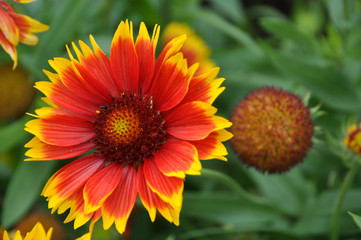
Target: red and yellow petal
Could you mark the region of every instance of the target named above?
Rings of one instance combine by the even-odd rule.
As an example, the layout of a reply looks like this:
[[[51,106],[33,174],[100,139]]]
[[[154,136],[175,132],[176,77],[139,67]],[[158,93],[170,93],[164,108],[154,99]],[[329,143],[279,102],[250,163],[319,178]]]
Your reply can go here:
[[[12,0],[18,3],[26,4],[32,2],[36,0]]]
[[[94,50],[95,55],[98,57],[98,61],[96,65],[99,67],[99,71],[102,71],[104,75],[104,84],[109,92],[112,96],[119,96],[119,91],[117,88],[117,84],[115,83],[115,79],[113,75],[112,74],[110,61],[108,57],[100,48],[97,44],[91,34],[90,36],[90,41]]]
[[[133,31],[132,22],[129,23],[128,20],[120,23],[116,31],[112,41],[110,57],[111,63],[111,67],[114,75],[117,80],[118,87],[123,91],[128,91],[136,93],[138,91],[139,71],[139,62],[137,54],[135,49],[133,37]]]
[[[4,49],[11,57],[13,59],[14,63],[13,69],[15,69],[17,65],[17,57],[16,46],[18,45],[19,41],[29,45],[33,45],[37,43],[38,39],[33,33],[47,30],[48,26],[37,21],[29,17],[24,15],[18,14],[11,8],[11,6],[4,1],[0,1],[0,44]]]
[[[90,178],[87,182],[84,188],[84,195],[85,205],[84,209],[85,213],[89,213],[93,212],[101,207],[107,198],[114,190],[118,184],[121,178],[122,174],[122,169],[123,169],[122,165],[116,163],[112,163],[107,166]]]
[[[96,112],[99,108],[99,104],[90,102],[83,99],[69,91],[61,82],[53,83],[45,81],[40,81],[35,83],[35,87],[46,95],[51,102],[55,104],[57,108],[67,109],[75,114],[73,115],[78,115],[87,117],[90,116],[94,117],[98,114]],[[58,75],[45,71],[44,72],[49,76],[51,76],[51,80],[55,81],[60,78],[54,78]],[[80,101],[83,104],[79,104]]]
[[[97,220],[101,217],[101,213],[99,209],[97,212],[95,212],[91,222],[89,225],[89,232],[78,238],[75,240],[91,240],[92,235],[94,228],[94,226]]]
[[[56,71],[60,79],[62,84],[70,94],[73,94],[83,100],[82,105],[84,102],[99,106],[103,101],[102,99],[94,97],[96,93],[92,87],[90,87],[86,80],[82,77],[78,70],[75,68],[73,63],[67,59],[63,58],[55,58],[49,61],[50,66]],[[61,85],[60,84],[55,85]],[[76,103],[79,104],[79,102]]]
[[[147,210],[149,214],[151,221],[154,222],[156,215],[156,208],[154,204],[153,198],[156,194],[151,191],[145,179],[145,177],[143,171],[143,164],[141,164],[138,169],[137,174],[137,189],[141,200],[144,206]]]
[[[41,195],[48,198],[47,199],[49,203],[49,208],[52,208],[52,212],[56,211],[56,210],[72,193],[85,184],[86,181],[103,167],[105,161],[101,159],[94,155],[89,155],[80,158],[68,164],[55,173],[48,181],[43,190]]]
[[[209,59],[210,53],[210,49],[200,36],[198,36],[192,28],[185,24],[174,22],[170,22],[165,28],[163,34],[163,43],[167,43],[173,38],[178,36],[182,34],[187,34],[187,39],[184,44],[180,51],[183,53],[189,64],[199,63],[199,67],[194,75],[199,75],[208,71],[215,67],[215,63]]]
[[[60,77],[57,73],[53,73],[46,70],[43,70],[43,71],[47,76],[52,83],[57,84],[61,83],[61,81]]]
[[[189,82],[195,71],[198,65],[193,65],[192,67],[188,68],[186,59],[184,59],[182,53],[177,53],[164,62],[164,63],[161,67],[151,88],[150,93],[153,98],[153,101],[156,107],[160,111],[166,111],[176,106],[182,101],[188,90]]]
[[[95,144],[92,142],[84,142],[77,145],[69,146],[60,146],[50,145],[42,142],[39,138],[35,137],[24,146],[27,148],[31,148],[24,154],[30,158],[25,161],[34,161],[55,160],[66,159],[78,156],[94,148]]]
[[[95,134],[92,128],[93,125],[81,118],[69,115],[59,115],[52,115],[37,119],[32,120],[26,123],[26,127],[25,130],[33,134],[37,137],[42,141],[49,144],[60,146],[70,146],[77,145],[81,143],[85,142],[91,139]]]
[[[92,36],[90,34],[90,39],[94,52],[84,42],[80,41],[79,42],[80,47],[82,52],[73,44],[73,48],[77,55],[79,61],[75,60],[71,53],[68,49],[69,56],[82,78],[86,79],[86,83],[99,98],[104,99],[109,99],[109,94],[114,97],[119,96],[119,91],[115,82],[116,81],[112,73],[110,61],[108,57],[105,54],[99,47]]]
[[[224,156],[228,154],[227,150],[223,144],[222,142],[229,140],[233,135],[229,132],[223,129],[221,129],[211,133],[204,139],[197,141],[191,141],[190,143],[194,145],[197,149],[199,155],[199,159],[203,160],[212,159],[218,159],[222,160],[227,161],[227,160]]]
[[[14,62],[13,69],[15,69],[16,68],[18,59],[17,58],[17,53],[16,46],[10,43],[3,33],[0,30],[0,44],[3,48],[10,56]]]
[[[79,40],[80,50],[73,41],[72,43],[72,47],[76,54],[78,60],[74,57],[69,47],[66,44],[66,47],[70,61],[73,65],[76,73],[78,73],[80,77],[78,78],[81,80],[81,84],[92,93],[93,97],[97,99],[107,100],[110,98],[109,93],[105,87],[102,83],[102,79],[97,75],[92,76],[95,72],[92,65],[82,66],[86,64],[84,61],[85,58],[92,62],[96,62],[96,59],[92,51],[89,46],[88,46],[83,42]],[[103,68],[102,71],[105,72]],[[111,81],[111,79],[108,80]]]
[[[183,191],[184,183],[182,178],[174,177],[169,177],[165,175],[161,172],[153,159],[148,159],[144,161],[144,175],[148,185],[152,191],[156,193],[162,200],[170,204],[174,209],[180,209],[182,205],[183,196],[182,195]]]
[[[114,190],[111,195],[107,198],[102,207],[103,227],[107,230],[115,221],[115,226],[119,233],[123,233],[125,230],[126,224],[132,209],[135,203],[136,198],[137,194],[136,171],[134,166],[126,166],[123,170],[121,178],[118,185]]]
[[[84,203],[83,192],[84,184],[81,186],[63,201],[59,207],[58,212],[60,214],[64,213],[66,210],[70,209],[68,215],[64,221],[64,223],[67,223],[74,220],[74,229],[75,229],[83,225],[91,219],[92,219],[92,223],[98,221],[100,216],[97,211],[92,213],[86,214],[84,211]]]
[[[159,35],[159,27],[156,25],[154,29],[152,40],[150,38],[146,27],[143,21],[140,25],[139,33],[135,44],[135,48],[138,56],[139,62],[139,87],[143,92],[148,92],[151,82],[154,71],[155,61],[155,49]]]
[[[27,114],[36,118],[46,118],[51,117],[57,115],[67,115],[72,112],[65,109],[56,108],[52,107],[44,107],[36,109],[35,110],[35,114],[31,114],[29,113]]]
[[[0,32],[2,32],[11,45],[17,46],[19,41],[19,30],[14,20],[11,16],[11,12],[6,11],[1,5],[5,4],[8,5],[4,2],[2,2],[0,6]]]
[[[49,26],[41,23],[38,21],[28,16],[20,14],[18,14],[14,12],[9,12],[10,15],[14,21],[19,30],[19,40],[23,43],[29,45],[34,45],[38,43],[38,37],[32,33],[36,33],[46,31],[49,29]]]
[[[165,118],[167,126],[167,132],[173,136],[180,139],[185,140],[200,140],[205,138],[212,132],[216,130],[226,128],[231,126],[231,123],[227,120],[221,117],[213,115],[217,112],[216,108],[208,104],[198,101],[193,102],[189,102],[176,107]]]
[[[168,141],[163,144],[161,148],[155,153],[154,158],[158,168],[163,174],[167,176],[171,176],[180,178],[184,178],[186,174],[196,175],[200,175],[200,171],[202,167],[198,157],[197,149],[193,145],[188,142],[184,141]]]
[[[213,104],[214,100],[224,91],[225,87],[219,87],[225,79],[223,78],[215,78],[219,72],[219,68],[213,68],[212,70],[201,75],[196,77],[193,77],[190,82],[189,89],[185,97],[182,102],[183,103],[197,101],[201,101],[209,104]]]
[[[158,56],[155,64],[155,68],[152,81],[153,83],[156,82],[157,77],[161,67],[168,59],[178,53],[186,39],[186,35],[184,34],[180,36],[171,40],[163,49],[159,56]]]
[[[139,194],[141,200],[144,206],[147,210],[149,214],[151,221],[155,220],[157,208],[164,218],[165,218],[170,222],[174,222],[175,225],[179,226],[179,219],[180,209],[176,209],[172,207],[169,203],[165,202],[155,193],[151,190],[146,181],[144,174],[143,165],[140,165],[138,169],[137,176],[137,187]]]

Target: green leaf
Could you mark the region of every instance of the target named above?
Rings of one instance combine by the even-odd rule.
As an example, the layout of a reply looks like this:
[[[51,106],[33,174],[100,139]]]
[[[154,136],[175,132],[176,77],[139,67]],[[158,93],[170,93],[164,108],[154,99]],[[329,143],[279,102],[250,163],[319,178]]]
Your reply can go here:
[[[25,136],[26,136],[27,132],[24,131],[24,125],[29,119],[28,115],[8,125],[6,125],[0,128],[0,153],[4,152],[11,148],[22,141],[23,141]]]
[[[269,232],[273,234],[271,235],[275,235],[275,233],[278,233],[283,236],[287,236],[291,237],[286,239],[296,239],[296,236],[290,232],[289,232],[285,229],[284,228],[276,229],[269,227],[265,227],[261,229],[254,229],[251,227],[246,230],[246,231],[242,228],[237,228],[226,226],[223,227],[219,227],[207,228],[199,229],[187,232],[183,234],[176,238],[177,240],[198,239],[236,239],[241,235],[240,234],[244,235],[244,233],[248,233],[253,231],[258,232]],[[236,237],[231,238],[230,235],[234,235]],[[212,236],[216,238],[206,238]],[[244,239],[248,239],[247,237]]]
[[[4,165],[2,160],[1,157],[3,156],[0,156],[0,180],[7,179],[8,179],[11,174],[11,170],[6,166]]]
[[[241,44],[242,44],[247,48],[254,54],[259,55],[263,55],[263,51],[258,45],[251,37],[249,34],[238,27],[224,20],[224,19],[217,15],[209,11],[204,10],[200,10],[196,13],[195,17],[204,22],[217,29],[235,40]]]
[[[256,205],[244,200],[239,197],[227,192],[214,192],[210,192],[197,194],[188,192],[184,194],[184,201],[182,209],[182,214],[188,216],[195,217],[214,222],[231,227],[235,227],[239,230],[249,231],[249,229],[263,229],[266,227],[289,227],[287,222],[277,210],[267,207]]]
[[[43,37],[39,43],[37,49],[38,51],[35,56],[33,61],[40,67],[43,67],[48,59],[54,56],[55,53],[59,52],[62,48],[65,49],[65,45],[70,38],[71,34],[73,34],[76,28],[80,26],[77,24],[83,16],[86,10],[88,10],[87,6],[90,0],[81,0],[77,1],[69,0],[63,0],[60,8],[58,9],[57,14],[51,22],[49,30],[45,33]]]
[[[305,236],[317,234],[323,234],[330,230],[331,218],[333,214],[335,205],[336,198],[338,194],[338,189],[333,190],[329,190],[321,192],[310,208],[304,209],[304,210],[298,221],[294,224],[293,228],[293,232],[296,234]],[[342,209],[342,213],[340,217],[340,233],[347,233],[355,230],[356,226],[353,225],[350,217],[345,213],[348,211],[360,211],[361,207],[359,203],[361,200],[361,189],[350,189],[347,193],[345,197]]]
[[[304,33],[294,24],[286,19],[270,17],[261,18],[260,22],[261,26],[269,32],[273,34],[282,40],[288,40],[293,42],[298,48],[302,48],[310,52],[314,52],[317,48],[317,44],[315,40],[308,35]]]
[[[348,78],[344,73],[337,69],[329,62],[316,58],[296,56],[290,53],[284,53],[276,51],[267,46],[266,48],[272,64],[280,71],[290,78],[290,80],[294,80],[308,88],[311,92],[312,96],[316,96],[324,103],[335,109],[351,112],[357,112],[361,111],[361,100],[360,96],[357,92],[355,86],[353,86]]]
[[[304,210],[314,202],[315,196],[315,191],[311,182],[307,181],[303,175],[300,172],[298,168],[295,168],[290,171],[281,175],[270,175],[264,174],[252,169],[249,170],[250,177],[252,178],[264,196],[274,201],[275,205],[274,208],[279,209],[286,213],[294,215],[301,215]]]
[[[231,19],[235,22],[238,23],[244,22],[245,21],[245,17],[243,9],[241,5],[240,1],[236,0],[211,0],[211,1],[214,5],[214,9],[221,12],[222,14]]]
[[[354,221],[360,229],[361,231],[361,216],[354,214],[350,212],[347,213],[352,217]]]
[[[354,0],[341,0],[343,1],[337,0],[331,0],[327,1],[328,5],[328,9],[329,15],[332,21],[339,29],[344,30],[348,29],[349,28],[351,23],[350,20],[352,10],[355,10],[356,6],[356,4]]]
[[[52,169],[56,163],[55,161],[43,162],[26,162],[24,161],[19,164],[12,177],[7,187],[2,208],[1,225],[5,228],[9,228],[17,222],[20,218],[26,214],[36,200],[40,196],[41,190],[45,181],[52,173]]]

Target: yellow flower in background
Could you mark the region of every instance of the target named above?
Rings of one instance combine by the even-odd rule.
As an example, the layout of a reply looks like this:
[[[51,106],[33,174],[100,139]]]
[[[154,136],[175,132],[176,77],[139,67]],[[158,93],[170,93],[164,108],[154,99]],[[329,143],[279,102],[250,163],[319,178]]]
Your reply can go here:
[[[64,239],[64,237],[63,228],[59,233],[59,223],[53,221],[47,222],[43,225],[50,225],[55,223],[55,228],[58,228],[58,231],[53,231],[53,227],[48,228],[46,232],[46,227],[44,228],[41,222],[37,222],[34,227],[29,228],[31,227],[27,224],[29,224],[34,221],[30,220],[25,220],[28,222],[26,223],[21,223],[27,225],[25,226],[21,226],[21,229],[17,230],[16,232],[14,231],[8,232],[0,227],[0,231],[2,235],[0,235],[0,240],[51,240]],[[91,235],[92,234],[88,233],[76,239],[77,240],[91,240]],[[39,216],[33,216],[35,220],[35,218],[39,218]],[[26,229],[29,229],[29,231],[25,232]],[[58,236],[60,232],[61,236]],[[43,217],[45,216],[40,216]],[[44,220],[46,219],[41,219]]]
[[[50,228],[47,233],[41,224],[42,223],[37,223],[31,231],[27,233],[25,237],[23,238],[21,235],[20,231],[18,230],[13,237],[10,237],[7,231],[4,231],[3,236],[3,240],[50,240],[51,238],[52,233],[53,229],[51,228]]]
[[[20,3],[28,3],[36,1],[34,0],[14,0],[15,2]]]
[[[343,141],[346,146],[353,151],[358,154],[361,154],[361,122],[358,128],[356,124],[351,125],[347,128],[347,132],[348,134]]]
[[[13,68],[16,68],[18,59],[17,54],[16,48],[19,42],[29,45],[35,45],[38,41],[38,37],[34,33],[42,32],[48,30],[49,27],[46,25],[25,15],[20,14],[15,12],[9,4],[4,1],[0,0],[0,44],[3,48],[10,56],[14,62]],[[17,0],[16,2],[23,3],[27,3],[32,1],[30,0]]]
[[[15,225],[14,229],[19,230],[23,238],[26,234],[32,230],[37,223],[40,223],[43,228],[47,231],[51,228],[52,228],[52,240],[64,240],[66,239],[64,226],[61,221],[49,212],[35,211],[33,211],[25,216]]]
[[[195,75],[199,75],[203,73],[207,72],[217,65],[210,59],[210,50],[206,43],[200,36],[196,34],[194,30],[186,24],[182,23],[175,22],[171,22],[165,27],[164,32],[162,36],[163,45],[166,45],[170,40],[183,34],[186,34],[187,38],[182,47],[180,51],[184,54],[184,58],[187,59],[189,66],[195,63],[199,63],[199,66],[195,74]]]
[[[185,35],[175,38],[168,43],[156,59],[155,52],[159,34],[159,26],[154,28],[151,38],[145,25],[141,23],[138,36],[134,42],[132,23],[127,21],[120,23],[112,41],[110,57],[106,56],[91,35],[90,40],[93,50],[83,42],[79,41],[80,49],[72,43],[77,60],[68,48],[69,60],[64,58],[56,58],[48,62],[56,73],[45,71],[51,82],[46,81],[37,82],[35,87],[46,95],[45,101],[52,107],[37,108],[35,118],[26,124],[26,130],[36,136],[25,146],[30,148],[25,155],[36,161],[68,159],[78,157],[55,173],[49,180],[43,190],[42,195],[46,197],[53,212],[62,213],[70,209],[66,222],[74,220],[75,229],[91,220],[90,233],[96,221],[102,216],[104,230],[108,229],[114,224],[119,233],[123,233],[138,195],[149,214],[150,218],[154,222],[157,211],[170,222],[179,225],[179,215],[182,207],[184,180],[187,175],[199,175],[202,167],[200,161],[213,158],[226,160],[227,151],[222,142],[228,140],[233,135],[224,129],[232,125],[229,121],[216,115],[217,109],[211,105],[217,97],[224,89],[221,85],[225,79],[216,77],[220,68],[215,68],[208,72],[194,77],[198,64],[188,65],[180,49],[186,39]],[[84,239],[91,238],[89,233]]]

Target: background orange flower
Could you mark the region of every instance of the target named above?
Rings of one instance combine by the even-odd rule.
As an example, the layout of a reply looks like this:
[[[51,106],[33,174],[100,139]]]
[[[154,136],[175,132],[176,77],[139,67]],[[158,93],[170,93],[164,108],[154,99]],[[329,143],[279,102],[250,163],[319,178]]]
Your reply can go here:
[[[29,45],[35,45],[38,41],[38,37],[34,33],[42,32],[48,30],[48,26],[37,21],[25,15],[20,14],[14,11],[14,10],[7,2],[0,0],[0,44],[3,48],[10,56],[14,62],[13,68],[16,68],[18,60],[17,52],[16,48],[19,42]],[[21,0],[16,2],[23,3],[27,3],[32,1]]]

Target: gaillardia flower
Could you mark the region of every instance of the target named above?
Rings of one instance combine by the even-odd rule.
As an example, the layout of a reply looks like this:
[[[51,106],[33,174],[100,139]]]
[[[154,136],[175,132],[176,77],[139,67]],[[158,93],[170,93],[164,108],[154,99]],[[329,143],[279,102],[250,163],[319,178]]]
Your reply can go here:
[[[7,231],[4,231],[3,238],[3,240],[50,240],[51,238],[52,232],[52,228],[49,229],[47,233],[41,224],[42,223],[37,223],[31,231],[27,233],[25,237],[23,238],[19,230],[17,231],[16,232],[13,238],[10,238],[10,237]]]
[[[20,14],[16,13],[10,5],[4,1],[0,0],[0,44],[3,48],[10,56],[14,62],[13,68],[17,67],[17,52],[16,48],[19,42],[29,45],[35,45],[38,41],[38,37],[34,33],[42,32],[48,30],[49,27],[46,25],[25,15]],[[16,2],[23,3],[27,3],[33,0],[15,0]]]
[[[289,92],[271,87],[266,87],[251,93],[242,101],[237,106],[234,110],[231,120],[233,124],[230,130],[235,135],[231,141],[231,146],[245,164],[252,166],[261,171],[270,173],[283,172],[301,162],[306,155],[307,151],[312,145],[311,139],[313,134],[313,128],[312,121],[309,109],[305,107],[299,97]]]
[[[164,45],[170,41],[174,38],[184,34],[186,34],[187,38],[182,47],[180,51],[183,53],[184,57],[190,65],[195,63],[199,63],[199,66],[195,74],[196,76],[209,71],[215,67],[215,63],[210,59],[210,50],[206,43],[200,36],[195,33],[195,31],[186,24],[182,23],[175,22],[171,22],[166,26],[162,36],[162,41]]]
[[[361,124],[358,128],[355,124],[348,126],[347,131],[348,135],[345,137],[343,141],[346,146],[354,152],[358,154],[361,154],[361,128],[360,130]]]
[[[73,43],[76,59],[67,47],[70,60],[62,58],[55,58],[49,62],[56,73],[45,71],[51,82],[37,82],[35,86],[47,96],[43,99],[52,107],[46,107],[36,110],[37,118],[26,123],[26,130],[36,136],[26,145],[29,149],[26,154],[32,160],[57,160],[71,158],[85,154],[62,168],[51,177],[44,188],[42,194],[49,202],[49,208],[60,213],[70,209],[66,222],[74,220],[74,228],[79,227],[91,219],[91,230],[95,221],[102,217],[104,229],[108,229],[114,222],[119,233],[124,232],[127,220],[138,195],[153,222],[157,210],[168,220],[178,226],[182,200],[183,185],[186,174],[200,175],[201,164],[199,160],[215,158],[225,160],[226,150],[222,143],[233,136],[223,128],[230,127],[231,123],[225,119],[215,115],[217,109],[211,105],[215,99],[224,89],[220,86],[224,79],[216,78],[218,67],[197,77],[193,76],[198,64],[189,67],[180,50],[185,39],[184,35],[169,41],[155,61],[155,53],[160,27],[155,26],[152,37],[150,37],[144,23],[140,24],[139,34],[134,44],[132,22],[121,22],[114,36],[111,46],[110,57],[106,56],[90,35],[90,40],[93,50],[80,40],[80,49]]]

